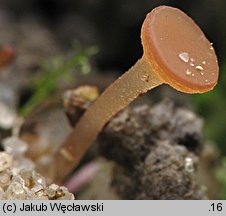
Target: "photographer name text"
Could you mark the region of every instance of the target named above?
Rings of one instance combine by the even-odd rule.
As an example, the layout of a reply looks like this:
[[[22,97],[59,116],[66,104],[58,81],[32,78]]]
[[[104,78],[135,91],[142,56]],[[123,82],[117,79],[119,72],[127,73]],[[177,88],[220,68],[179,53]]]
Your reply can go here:
[[[41,202],[43,203],[38,204],[23,202],[21,204],[17,205],[13,202],[11,203],[7,203],[7,202],[3,204],[2,209],[4,213],[9,213],[9,212],[13,213],[20,212],[46,212],[46,211],[67,213],[68,212],[103,212],[104,208],[104,207],[103,203],[87,204],[77,204],[73,202],[74,203],[67,204],[63,204],[60,202],[52,202],[48,203]]]

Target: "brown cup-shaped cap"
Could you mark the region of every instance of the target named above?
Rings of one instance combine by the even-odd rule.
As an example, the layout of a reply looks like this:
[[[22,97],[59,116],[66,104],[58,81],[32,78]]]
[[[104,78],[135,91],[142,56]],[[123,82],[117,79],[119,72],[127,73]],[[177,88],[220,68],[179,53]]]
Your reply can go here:
[[[153,70],[159,77],[162,81],[170,85],[180,91],[188,93],[202,93],[211,90],[216,85],[218,78],[218,63],[217,58],[211,43],[207,39],[204,34],[194,21],[183,12],[176,8],[165,6],[160,6],[151,11],[147,16],[143,24],[141,35],[145,58],[150,64]]]

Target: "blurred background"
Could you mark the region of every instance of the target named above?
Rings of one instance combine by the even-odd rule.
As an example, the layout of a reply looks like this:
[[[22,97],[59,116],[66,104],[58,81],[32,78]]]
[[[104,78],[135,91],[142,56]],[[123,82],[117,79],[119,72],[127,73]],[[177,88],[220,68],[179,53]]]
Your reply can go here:
[[[213,143],[215,150],[223,162],[226,155],[226,63],[226,15],[226,0],[198,0],[194,1],[166,0],[158,0],[154,1],[146,0],[21,0],[0,0],[0,47],[10,46],[16,52],[16,57],[12,62],[11,69],[6,68],[0,71],[1,80],[0,97],[4,98],[17,110],[24,116],[29,116],[31,112],[51,95],[55,95],[63,89],[85,83],[97,84],[103,90],[112,80],[133,65],[142,54],[142,47],[140,41],[140,31],[142,23],[147,13],[157,6],[166,5],[177,7],[192,17],[205,33],[208,39],[212,42],[218,57],[220,68],[220,75],[219,82],[214,91],[200,95],[187,95],[176,92],[167,86],[148,94],[155,100],[166,96],[174,98],[175,102],[183,106],[188,106],[204,119],[204,137]],[[76,68],[76,80],[69,75],[68,71],[74,70]],[[226,182],[225,175],[220,171],[219,176],[223,175]],[[46,90],[39,93],[40,87]],[[58,83],[59,79],[65,81]],[[64,74],[63,79],[60,74]],[[14,86],[9,89],[9,85]],[[226,183],[224,187],[226,193]],[[52,84],[49,80],[53,80]]]

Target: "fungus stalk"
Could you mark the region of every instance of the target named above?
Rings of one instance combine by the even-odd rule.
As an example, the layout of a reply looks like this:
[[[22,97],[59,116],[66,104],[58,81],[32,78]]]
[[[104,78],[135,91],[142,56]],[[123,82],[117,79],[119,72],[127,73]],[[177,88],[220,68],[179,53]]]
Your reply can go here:
[[[142,57],[133,67],[120,77],[104,91],[102,95],[92,104],[81,118],[72,132],[55,155],[56,169],[56,180],[62,181],[74,168],[78,163],[86,151],[90,146],[106,123],[117,113],[124,108],[138,96],[163,83],[167,84],[179,91],[187,93],[203,93],[213,89],[217,82],[218,78],[218,62],[213,47],[204,34],[194,21],[179,9],[165,6],[160,6],[151,11],[147,16],[142,26],[141,36],[144,53]]]
[[[144,55],[136,64],[120,77],[106,89],[103,93],[88,109],[80,119],[72,133],[68,136],[64,143],[55,156],[55,161],[57,162],[56,177],[57,180],[63,180],[73,169],[77,165],[84,154],[90,146],[104,126],[113,116],[121,110],[125,108],[131,102],[140,95],[157,86],[163,83],[155,76],[155,74],[150,72],[150,66],[146,62]]]

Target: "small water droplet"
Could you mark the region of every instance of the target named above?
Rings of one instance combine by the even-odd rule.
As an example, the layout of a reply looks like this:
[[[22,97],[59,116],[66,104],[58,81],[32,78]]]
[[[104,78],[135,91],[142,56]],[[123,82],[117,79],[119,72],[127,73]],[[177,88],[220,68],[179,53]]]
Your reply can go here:
[[[149,80],[149,76],[147,74],[143,74],[145,75],[142,75],[141,80],[145,82],[148,82]]]
[[[191,75],[191,71],[187,69],[186,71],[186,75],[190,76]]]
[[[180,59],[184,61],[184,62],[188,62],[189,60],[189,54],[185,52],[183,52],[179,54]]]
[[[194,63],[190,63],[190,66],[193,66],[191,67],[195,66]]]
[[[195,74],[193,72],[192,76],[194,77]]]
[[[203,71],[202,73],[201,71],[201,75],[204,75]]]
[[[207,78],[205,81],[206,82],[208,82]]]
[[[213,50],[213,43],[211,41],[210,46],[210,50]]]
[[[189,59],[192,61],[190,62],[194,62],[194,58]]]
[[[206,61],[203,61],[202,64],[205,65],[206,63]]]
[[[203,67],[199,65],[195,67],[197,68],[195,69],[202,71],[203,69]]]
[[[188,157],[186,157],[185,160],[185,170],[190,173],[194,172],[194,163],[192,158]]]

